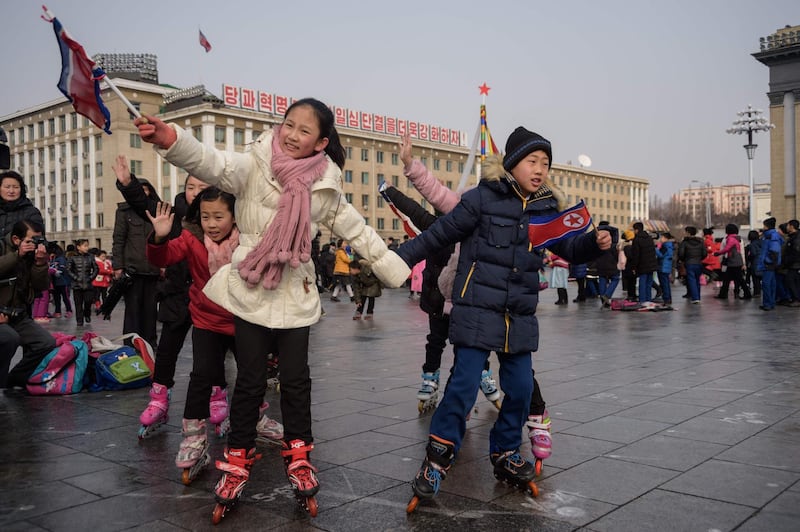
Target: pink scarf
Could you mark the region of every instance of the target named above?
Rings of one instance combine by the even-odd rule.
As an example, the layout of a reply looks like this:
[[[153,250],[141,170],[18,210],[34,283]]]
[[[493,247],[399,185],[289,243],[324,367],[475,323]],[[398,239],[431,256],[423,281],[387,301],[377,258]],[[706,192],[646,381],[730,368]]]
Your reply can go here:
[[[204,244],[208,253],[208,263],[209,271],[212,276],[223,266],[231,262],[233,251],[238,247],[239,241],[239,232],[235,225],[229,236],[224,240],[218,243],[213,241],[210,237],[204,234]]]
[[[280,126],[275,128],[272,143],[272,158],[271,167],[277,180],[283,188],[278,204],[276,215],[259,242],[238,265],[239,273],[250,289],[255,287],[261,279],[264,289],[273,289],[277,287],[281,279],[284,266],[287,262],[294,268],[310,261],[311,240],[310,235],[310,185],[322,176],[329,163],[323,150],[312,156],[300,159],[295,159],[285,154],[278,145]]]

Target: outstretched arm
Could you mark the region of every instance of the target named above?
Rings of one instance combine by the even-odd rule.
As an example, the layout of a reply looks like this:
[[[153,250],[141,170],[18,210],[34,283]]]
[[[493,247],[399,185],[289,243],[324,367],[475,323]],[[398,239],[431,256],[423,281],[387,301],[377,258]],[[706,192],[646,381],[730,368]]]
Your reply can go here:
[[[404,173],[414,185],[423,197],[431,203],[436,209],[445,214],[450,212],[459,201],[459,195],[445,186],[418,160],[414,159],[411,154],[412,145],[409,133],[407,133],[400,137],[399,141],[400,157],[404,164]]]

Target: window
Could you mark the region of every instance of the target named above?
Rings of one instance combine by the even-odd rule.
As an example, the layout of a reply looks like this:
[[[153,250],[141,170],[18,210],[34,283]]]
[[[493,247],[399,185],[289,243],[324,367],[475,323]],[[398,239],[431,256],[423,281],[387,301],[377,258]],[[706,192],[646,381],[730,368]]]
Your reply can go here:
[[[393,218],[392,221],[392,230],[397,231],[399,230],[399,219],[395,218]]]
[[[572,186],[572,179],[573,178],[569,177],[567,179],[567,186],[570,187]]]
[[[196,126],[192,128],[193,137],[194,136],[198,141],[202,142],[202,129],[200,126]]]
[[[366,162],[369,161],[369,150],[365,148],[362,148],[361,151],[361,160],[362,162]]]
[[[392,185],[393,186],[396,188],[400,187],[399,186],[399,176],[397,175],[392,175],[391,179]]]
[[[376,177],[378,185],[379,185],[385,182],[385,175],[382,173],[378,173]]]
[[[13,146],[15,143],[15,136],[16,130],[11,130],[9,133],[9,144]]]
[[[368,185],[369,183],[369,172],[362,172],[361,175],[361,183],[365,185]]]
[[[91,201],[91,190],[84,190],[84,195],[83,193],[84,199],[83,197],[84,204],[89,204]]]
[[[235,128],[237,129],[234,129],[234,145],[235,145],[239,146],[244,145],[244,130],[239,128]]]
[[[141,136],[138,134],[134,133],[130,133],[130,147],[133,148],[140,148],[142,147],[141,140]]]
[[[215,143],[225,143],[226,134],[226,128],[222,126],[215,126],[214,132],[215,138]]]
[[[391,156],[391,164],[396,166],[396,165],[400,164],[398,163],[399,159],[399,154],[395,153],[392,153]]]
[[[77,180],[78,178],[78,168],[77,166],[73,166],[71,169],[71,179],[73,179]]]
[[[352,159],[352,147],[349,146],[345,148],[346,154],[346,159]]]
[[[379,230],[384,230],[385,228],[385,219],[380,217],[376,219],[376,229]]]
[[[83,149],[82,151],[87,154],[89,153],[90,149],[90,139],[87,137],[82,139],[82,145]]]
[[[142,173],[143,164],[142,161],[138,160],[130,160],[130,170],[132,174],[137,175],[141,175]]]
[[[451,172],[452,170],[452,161],[448,160],[447,162],[446,160],[446,170],[447,172]]]
[[[368,216],[364,216],[363,218],[366,225],[370,225],[370,220]]]
[[[63,192],[61,195],[61,205],[64,206],[66,205],[67,201],[67,196],[66,192]]]
[[[90,228],[91,222],[91,216],[90,214],[86,214],[84,217],[84,228]]]
[[[96,177],[102,177],[103,175],[103,163],[101,162],[97,162],[96,165],[95,173]]]
[[[64,115],[60,115],[59,118],[59,132],[62,133],[66,132],[66,116]]]
[[[465,164],[463,163],[465,162],[459,162],[458,165],[458,171],[459,173],[463,173]]]
[[[48,159],[52,164],[55,160],[55,145],[50,145],[48,148]]]
[[[352,183],[352,170],[345,170],[344,181],[346,183]]]
[[[102,228],[104,225],[104,217],[103,213],[98,213],[97,216],[97,228]]]
[[[435,171],[441,170],[440,169],[440,159],[434,158],[433,161],[433,167]]]
[[[75,217],[74,215],[72,220],[73,224],[73,229],[75,229],[79,228],[79,219],[77,215]]]
[[[425,156],[422,156],[421,158],[420,156],[420,160],[423,165],[427,167],[428,165],[427,160],[429,159]]]
[[[367,194],[362,194],[361,197],[361,204],[362,208],[367,209],[369,208],[369,195]]]
[[[95,143],[95,151],[101,151],[103,142],[102,141],[102,135],[95,135],[94,139]]]
[[[83,165],[83,173],[84,177],[88,179],[90,175],[90,167],[88,164],[84,164],[86,165]]]
[[[446,181],[446,186],[449,190],[453,190],[453,182],[451,181]]]
[[[168,161],[164,160],[162,160],[162,175],[166,177],[170,176],[171,172],[171,165]]]
[[[348,192],[349,193],[345,193],[345,198],[347,202],[352,204],[353,196],[353,194]]]
[[[18,130],[19,141],[21,144],[25,142],[24,128],[20,127]]]
[[[55,118],[50,118],[48,121],[48,136],[52,136],[56,134],[55,125]]]
[[[102,188],[98,188],[97,190],[96,188],[96,202],[99,204],[103,202],[103,190]],[[98,222],[98,226],[102,226],[102,223]]]
[[[382,151],[377,151],[376,154],[376,162],[379,163],[383,163],[384,161],[384,152]]]
[[[378,195],[376,200],[376,204],[378,208],[383,208],[385,203],[383,196],[379,195]]]
[[[56,180],[56,178],[55,171],[50,171],[49,178],[49,183],[51,184],[55,184]]]
[[[70,129],[74,130],[78,128],[78,122],[77,113],[73,112],[71,113],[70,114]],[[66,221],[64,221],[64,225],[66,225]]]
[[[602,197],[599,201],[599,204],[600,208],[603,208],[604,206]]]
[[[172,197],[171,188],[169,185],[165,185],[162,190],[162,195],[160,196],[166,200],[164,201],[166,201]]]
[[[588,181],[585,181],[584,184],[584,190],[588,190]]]
[[[66,168],[62,168],[61,171],[60,178],[60,182],[62,183],[66,183],[67,177],[67,172]]]
[[[39,123],[38,121],[38,138],[41,138],[45,137],[45,125],[44,121],[40,121]]]
[[[32,142],[34,139],[34,126],[33,124],[29,124],[28,127],[28,138],[29,142]]]

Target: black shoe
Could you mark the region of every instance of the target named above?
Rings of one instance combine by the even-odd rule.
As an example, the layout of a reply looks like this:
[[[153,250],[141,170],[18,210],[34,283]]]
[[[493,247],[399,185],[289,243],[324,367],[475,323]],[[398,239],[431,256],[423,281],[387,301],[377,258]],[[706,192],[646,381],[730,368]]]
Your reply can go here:
[[[85,315],[85,322],[87,323],[91,323],[91,314],[89,313]]]
[[[8,397],[25,397],[30,395],[25,387],[17,386],[11,386],[4,389],[3,394]]]
[[[760,305],[759,308],[760,309],[764,311],[770,311],[774,310],[774,306],[773,308],[766,307],[762,305]]]
[[[340,302],[340,299],[338,297],[332,296],[330,298],[331,301],[336,302]]]
[[[713,296],[717,299],[728,299],[728,296],[726,295],[715,295],[717,296]]]

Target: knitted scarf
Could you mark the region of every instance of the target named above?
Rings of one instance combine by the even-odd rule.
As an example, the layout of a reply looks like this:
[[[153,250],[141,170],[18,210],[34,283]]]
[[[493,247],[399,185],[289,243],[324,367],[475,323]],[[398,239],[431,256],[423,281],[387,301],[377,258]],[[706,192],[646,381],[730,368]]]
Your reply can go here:
[[[212,277],[222,266],[231,262],[233,251],[238,247],[239,241],[239,232],[235,225],[227,238],[218,243],[213,241],[209,236],[204,235],[204,244],[208,252],[208,263],[209,271]]]
[[[329,163],[323,150],[312,156],[300,159],[295,159],[285,154],[279,146],[279,137],[280,127],[276,127],[273,135],[271,168],[277,180],[283,189],[279,199],[275,217],[265,231],[258,245],[250,251],[238,266],[240,276],[250,288],[256,287],[260,279],[264,288],[270,290],[277,287],[281,279],[284,266],[287,262],[293,268],[310,261],[311,242],[310,235],[310,185],[323,175]]]

